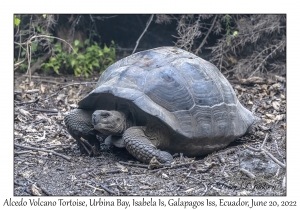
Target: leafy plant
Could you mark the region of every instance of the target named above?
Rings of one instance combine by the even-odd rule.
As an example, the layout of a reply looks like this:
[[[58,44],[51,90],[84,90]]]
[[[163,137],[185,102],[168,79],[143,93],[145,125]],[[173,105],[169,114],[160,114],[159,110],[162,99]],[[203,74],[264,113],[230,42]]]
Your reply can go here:
[[[74,51],[70,54],[69,54],[62,50],[61,43],[56,43],[54,48],[55,56],[50,58],[48,62],[42,64],[41,68],[45,71],[53,70],[55,73],[59,74],[61,69],[69,70],[73,70],[75,76],[84,75],[86,78],[96,70],[100,72],[104,71],[108,66],[115,62],[116,58],[116,53],[113,40],[110,48],[105,45],[102,49],[95,41],[93,44],[89,44],[89,40],[87,40],[83,43],[75,39],[74,44]]]
[[[18,27],[21,21],[15,14],[14,19],[14,26],[17,27]]]

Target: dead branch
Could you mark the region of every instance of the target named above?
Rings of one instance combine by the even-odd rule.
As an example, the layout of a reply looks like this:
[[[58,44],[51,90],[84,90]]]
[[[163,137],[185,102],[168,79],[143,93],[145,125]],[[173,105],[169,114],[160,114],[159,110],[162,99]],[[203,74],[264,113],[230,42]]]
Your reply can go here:
[[[264,149],[261,150],[268,155],[271,159],[283,168],[286,168],[286,165],[285,164],[281,162],[270,153]]]
[[[24,91],[24,93],[29,94],[35,93],[39,92],[39,89],[31,89],[33,90],[28,90]],[[18,90],[14,90],[14,94],[22,94],[22,91]]]
[[[21,105],[34,103],[38,103],[40,99],[41,98],[37,98],[37,99],[26,102],[21,102],[14,104],[17,105],[19,105],[17,106]]]
[[[266,133],[263,143],[261,145],[260,149],[262,150],[265,144],[267,139],[268,139],[268,133]]]
[[[53,194],[49,192],[46,188],[42,187],[38,182],[37,185],[36,183],[37,187],[39,187],[42,191],[43,192],[47,195],[49,196],[53,196]]]
[[[185,163],[177,164],[161,168],[151,170],[151,172],[155,172],[161,170],[170,169],[177,168],[183,166],[191,165],[192,164],[202,162],[199,160],[197,161],[193,161]]]
[[[136,45],[132,53],[133,54],[134,54],[141,38],[142,38],[144,34],[147,30],[153,19],[154,15],[152,14],[149,19],[143,32],[140,36],[136,42]]]
[[[105,191],[105,190],[95,187],[86,183],[85,185],[94,189],[94,193],[96,190],[103,192]]]
[[[70,44],[66,41],[60,38],[52,36],[42,35],[34,35],[36,36],[32,36],[30,39],[23,43],[15,43],[21,45],[26,45],[26,50],[27,48],[26,54],[24,60],[21,61],[15,64],[14,65],[14,70],[15,70],[23,63],[27,60],[29,56],[28,49],[29,45],[31,45],[33,39],[38,38],[52,38],[60,40],[66,43],[71,47],[74,52],[75,52],[71,45],[72,44]]]
[[[255,175],[250,172],[247,170],[243,168],[239,168],[239,171],[246,175],[250,178],[252,179],[255,178]]]
[[[119,161],[120,164],[122,164],[130,166],[139,167],[144,168],[148,168],[148,165],[142,164],[138,164],[130,163],[122,161]]]
[[[255,148],[254,148],[248,145],[245,145],[245,147],[255,152],[261,152],[261,148],[257,148],[259,149]]]
[[[51,53],[49,52],[47,53],[46,53],[40,58],[39,59],[36,63],[34,63],[30,69],[31,70],[31,74],[33,73],[41,67],[41,64],[45,62],[51,55]]]
[[[33,150],[41,151],[54,154],[55,155],[59,156],[69,161],[71,161],[71,158],[65,155],[63,155],[54,151],[44,149],[40,148],[30,147],[32,146],[26,146],[15,143],[14,142],[14,146],[16,146],[22,148]]]
[[[268,137],[268,135],[267,133],[262,144],[260,148],[258,149],[254,148],[250,146],[246,145],[246,149],[247,148],[253,151],[258,152],[262,152],[268,155],[272,160],[283,168],[286,168],[286,165],[285,164],[281,162],[270,153],[266,150],[263,147]]]
[[[30,62],[31,64],[31,46],[32,40],[36,39],[37,38],[52,38],[57,39],[68,44],[75,54],[77,54],[76,53],[71,44],[70,44],[66,41],[63,39],[57,37],[45,35],[35,35],[33,36],[25,42],[20,44],[22,45],[26,45],[26,54],[24,60],[21,61],[15,64],[14,65],[14,70],[15,70],[23,63],[27,60],[28,60],[28,67],[27,74],[29,74],[29,79],[31,82],[31,74],[38,68],[31,69]],[[47,56],[41,58],[45,60],[47,59]]]
[[[94,170],[94,168],[92,168],[82,171],[76,173],[76,176],[78,176],[84,173],[90,172]]]
[[[281,46],[285,44],[285,42],[281,42],[277,47],[262,60],[258,67],[254,70],[250,76],[251,77],[260,69],[263,64],[265,64],[265,63],[270,57],[274,55]],[[271,47],[267,49],[267,50],[271,48]],[[264,51],[265,51],[264,49],[261,53]]]
[[[212,30],[213,26],[214,27],[216,20],[218,16],[219,15],[215,15],[213,22],[211,25],[211,26],[202,42],[195,52],[196,56],[206,42],[207,39]]]
[[[283,157],[284,156],[280,153],[278,145],[276,139],[275,140],[275,145],[277,152],[279,156]]]
[[[31,110],[34,111],[45,112],[58,113],[58,111],[56,110],[42,109],[38,108],[34,108],[34,109]]]
[[[114,193],[113,191],[109,189],[104,185],[99,182],[92,181],[94,184],[99,186],[104,189],[104,190],[110,194],[115,195],[115,191]]]

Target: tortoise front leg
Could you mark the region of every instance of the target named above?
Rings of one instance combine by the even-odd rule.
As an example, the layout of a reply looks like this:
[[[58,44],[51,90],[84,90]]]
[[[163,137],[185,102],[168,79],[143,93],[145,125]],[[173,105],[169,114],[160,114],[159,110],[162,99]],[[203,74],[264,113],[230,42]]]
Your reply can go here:
[[[156,147],[149,139],[145,133],[145,127],[130,127],[124,132],[123,137],[126,149],[127,149],[130,154],[131,154],[140,161],[146,163],[150,163],[151,159],[155,156],[159,162],[165,164],[169,164],[173,162],[173,158],[171,154],[165,151],[162,151],[156,148]]]
[[[94,130],[94,127],[92,123],[92,115],[93,111],[84,110],[80,109],[71,110],[69,114],[65,116],[64,121],[68,131],[75,140],[76,140],[81,152],[86,153],[90,156],[97,156],[99,153],[97,146],[98,145],[99,146],[100,144],[98,140],[96,135],[101,133],[97,132],[99,131]]]

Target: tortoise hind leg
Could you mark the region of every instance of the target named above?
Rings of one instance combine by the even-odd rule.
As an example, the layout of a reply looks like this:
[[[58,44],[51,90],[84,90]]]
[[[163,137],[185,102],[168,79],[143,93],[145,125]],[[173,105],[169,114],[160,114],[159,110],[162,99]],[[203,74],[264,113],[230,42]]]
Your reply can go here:
[[[135,126],[137,127],[131,127],[126,130],[123,135],[125,146],[129,153],[130,153],[136,158],[141,161],[145,163],[150,163],[151,159],[155,156],[159,162],[163,163],[164,164],[169,164],[173,162],[173,158],[171,154],[165,151],[162,151],[156,148],[156,147],[149,139],[145,133],[145,127],[139,127]]]

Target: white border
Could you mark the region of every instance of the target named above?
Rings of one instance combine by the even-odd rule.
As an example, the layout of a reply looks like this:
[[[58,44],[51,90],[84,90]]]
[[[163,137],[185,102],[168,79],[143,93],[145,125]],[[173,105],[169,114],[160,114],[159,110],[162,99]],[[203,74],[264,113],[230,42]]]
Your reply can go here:
[[[143,13],[168,13],[172,14],[197,13],[250,13],[280,13],[287,14],[287,87],[288,91],[287,96],[287,166],[288,170],[287,177],[287,197],[243,197],[244,200],[252,200],[250,199],[272,201],[270,200],[283,201],[298,201],[298,206],[300,206],[299,193],[299,178],[300,173],[298,160],[300,151],[299,142],[299,123],[300,108],[299,95],[300,88],[299,83],[300,77],[299,70],[299,27],[300,29],[298,7],[295,1],[265,1],[261,0],[243,1],[239,0],[231,1],[218,0],[208,1],[161,1],[156,0],[144,1],[134,1],[130,0],[114,1],[59,1],[55,0],[49,1],[36,1],[30,0],[24,1],[15,0],[11,1],[1,1],[0,5],[1,15],[0,21],[1,31],[0,35],[1,45],[1,79],[0,83],[1,99],[1,109],[0,130],[1,128],[0,172],[1,176],[0,181],[0,205],[2,210],[8,207],[3,207],[3,203],[6,198],[11,198],[15,200],[20,200],[20,197],[13,197],[13,57],[13,14],[16,13],[83,13],[109,13],[113,14],[118,13],[138,14]],[[183,197],[182,199],[194,201],[208,199],[217,201],[223,197]],[[154,197],[155,200],[161,199],[167,202],[171,197]],[[59,199],[59,197],[43,197],[43,200],[48,200]],[[227,200],[234,200],[239,199],[236,197],[224,197]],[[127,200],[132,201],[133,197],[122,197],[122,200]],[[88,200],[88,197],[79,197],[83,200]],[[182,207],[170,207],[177,209],[185,209]],[[108,200],[117,198],[109,197],[105,197]],[[167,209],[162,207],[154,207],[156,208]],[[138,197],[135,199],[142,199],[142,197]],[[78,207],[67,207],[73,209]],[[63,197],[68,200],[70,197]],[[26,208],[33,208],[28,205]],[[73,200],[78,197],[72,197]],[[193,209],[189,207],[186,209]]]

